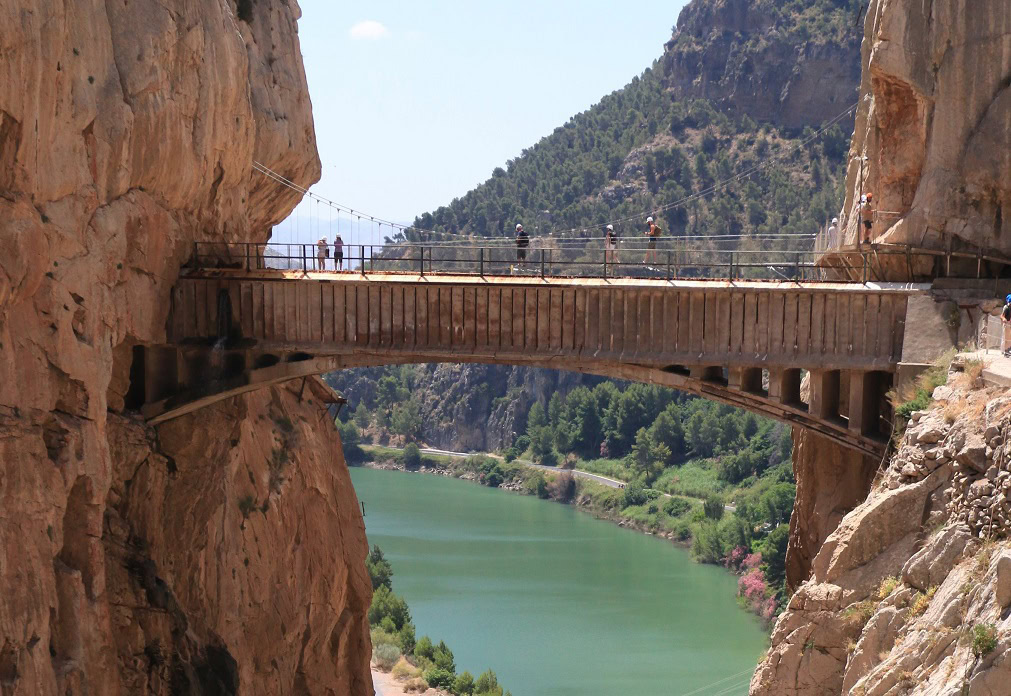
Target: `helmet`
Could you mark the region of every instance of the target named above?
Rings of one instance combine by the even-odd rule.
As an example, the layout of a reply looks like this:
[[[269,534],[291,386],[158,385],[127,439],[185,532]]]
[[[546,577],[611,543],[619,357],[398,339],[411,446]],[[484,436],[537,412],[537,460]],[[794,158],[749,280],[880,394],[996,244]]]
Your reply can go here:
[[[867,200],[871,200],[873,194],[869,192],[866,195]]]
[[[837,224],[838,222],[838,218],[834,217],[831,222],[833,223],[831,224]]]
[[[1007,304],[1011,304],[1011,294],[1008,294],[1005,299]]]
[[[521,224],[517,224],[515,229],[518,231],[522,229],[522,225]]]
[[[608,224],[606,227],[606,230],[609,231],[613,231],[614,228],[612,224]]]
[[[646,223],[650,223],[654,222],[654,221],[652,216],[648,216],[646,220]]]

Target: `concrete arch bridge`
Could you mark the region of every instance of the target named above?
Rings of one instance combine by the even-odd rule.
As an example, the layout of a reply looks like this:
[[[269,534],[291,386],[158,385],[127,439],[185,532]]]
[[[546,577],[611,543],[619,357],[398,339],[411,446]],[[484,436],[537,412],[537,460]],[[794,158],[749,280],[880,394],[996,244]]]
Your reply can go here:
[[[546,367],[669,386],[809,429],[871,457],[883,454],[892,418],[885,395],[895,380],[909,331],[907,316],[910,299],[927,294],[927,286],[822,282],[531,277],[400,273],[337,273],[275,270],[197,269],[182,277],[174,290],[165,345],[139,349],[134,362],[132,400],[154,424],[235,395],[295,378],[353,367],[425,362],[490,363]],[[802,373],[810,373],[802,394]]]

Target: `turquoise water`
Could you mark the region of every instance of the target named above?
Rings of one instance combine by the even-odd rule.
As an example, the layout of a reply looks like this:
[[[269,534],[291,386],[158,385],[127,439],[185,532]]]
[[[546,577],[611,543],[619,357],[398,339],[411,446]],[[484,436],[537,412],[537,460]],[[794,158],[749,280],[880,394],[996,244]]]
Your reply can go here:
[[[514,696],[739,696],[747,693],[747,681],[767,641],[757,621],[737,607],[735,600],[736,579],[721,569],[692,563],[688,553],[667,542],[623,529],[566,506],[443,477],[366,469],[351,469],[358,498],[365,503],[368,540],[382,548],[394,569],[393,589],[407,598],[418,632],[446,642],[456,655],[457,670],[478,674],[491,666]]]

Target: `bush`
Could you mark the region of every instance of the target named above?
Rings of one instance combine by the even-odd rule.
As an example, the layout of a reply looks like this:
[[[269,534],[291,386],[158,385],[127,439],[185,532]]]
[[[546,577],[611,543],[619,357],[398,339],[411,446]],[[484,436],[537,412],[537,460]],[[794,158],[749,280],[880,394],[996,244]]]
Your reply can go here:
[[[406,621],[397,635],[397,642],[403,654],[410,654],[414,651],[416,643],[415,636],[415,627],[412,621]]]
[[[410,663],[402,656],[399,661],[393,666],[391,673],[394,678],[400,681],[405,681],[416,678],[421,676],[422,671]]]
[[[703,504],[704,513],[707,519],[718,521],[722,519],[725,509],[723,500],[716,496],[707,496]]]
[[[690,510],[691,504],[685,499],[676,497],[672,497],[665,502],[663,507],[664,513],[672,517],[681,517]]]
[[[384,618],[389,617],[396,630],[400,630],[410,619],[410,612],[404,599],[395,594],[385,585],[380,585],[374,592],[368,615],[370,625],[380,625]]]
[[[388,589],[392,589],[392,577],[393,573],[392,568],[378,545],[373,545],[372,550],[366,560],[366,567],[370,576],[373,590],[382,585]]]
[[[559,502],[566,503],[570,502],[575,496],[577,488],[574,476],[571,473],[566,471],[555,477],[548,486],[548,490],[551,498]]]
[[[449,688],[453,686],[455,681],[455,675],[447,670],[437,667],[424,671],[423,677],[430,687],[435,688]]]
[[[971,649],[973,654],[978,658],[984,657],[995,649],[997,645],[997,633],[996,628],[993,624],[987,623],[982,623],[974,626],[972,630],[972,644]]]
[[[375,647],[373,651],[373,659],[379,669],[385,672],[389,672],[401,657],[400,649],[395,645],[386,643]]]
[[[545,499],[550,497],[548,486],[544,475],[538,472],[525,482],[525,486],[529,494],[538,496],[538,498]]]
[[[499,685],[496,674],[490,669],[478,676],[475,685],[475,694],[493,694],[497,696],[501,696],[503,688]]]
[[[420,449],[417,444],[411,442],[406,445],[402,454],[402,462],[406,469],[413,470],[417,469],[420,467],[422,459]]]
[[[648,500],[646,492],[641,483],[635,481],[627,485],[624,490],[623,497],[623,507],[641,505],[645,504]]]
[[[451,691],[458,696],[469,696],[474,693],[475,684],[474,677],[467,671],[463,671],[456,679],[451,690]]]
[[[716,523],[711,521],[704,521],[695,528],[692,549],[692,555],[698,562],[707,563],[719,563],[723,557],[723,546],[718,527]]]
[[[408,681],[404,686],[404,691],[408,693],[424,693],[429,689],[429,685],[422,677],[417,677]]]
[[[434,653],[434,647],[430,638],[426,635],[418,639],[413,653],[418,657],[425,658],[429,660],[432,660]]]

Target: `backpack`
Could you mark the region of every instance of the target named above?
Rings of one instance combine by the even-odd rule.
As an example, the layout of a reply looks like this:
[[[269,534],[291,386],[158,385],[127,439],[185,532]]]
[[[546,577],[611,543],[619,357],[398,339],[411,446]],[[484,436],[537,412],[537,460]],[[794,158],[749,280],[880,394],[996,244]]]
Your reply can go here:
[[[1001,316],[1006,320],[1011,321],[1011,304],[1006,304],[1003,309]]]
[[[329,246],[326,246],[324,249],[324,257],[329,258],[330,254]]]

